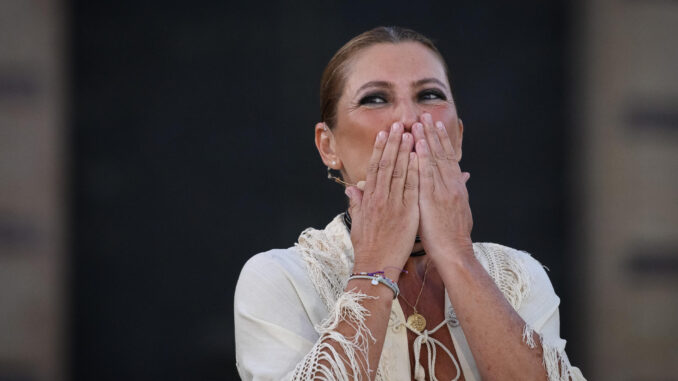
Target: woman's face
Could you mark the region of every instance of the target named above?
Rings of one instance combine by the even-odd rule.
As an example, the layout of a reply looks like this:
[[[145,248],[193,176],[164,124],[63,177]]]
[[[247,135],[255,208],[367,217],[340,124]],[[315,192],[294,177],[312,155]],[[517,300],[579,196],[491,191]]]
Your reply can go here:
[[[456,152],[460,160],[463,126],[459,120],[443,66],[435,54],[422,44],[414,42],[405,42],[396,44],[388,43],[374,45],[362,51],[352,60],[347,69],[345,87],[337,106],[336,126],[332,129],[334,149],[338,162],[334,169],[341,169],[346,181],[353,184],[365,179],[367,168],[377,133],[383,130],[387,132],[395,121],[403,124],[405,132],[411,132],[412,125],[417,122],[422,122],[422,115],[427,113],[431,114],[433,121],[443,121]]]

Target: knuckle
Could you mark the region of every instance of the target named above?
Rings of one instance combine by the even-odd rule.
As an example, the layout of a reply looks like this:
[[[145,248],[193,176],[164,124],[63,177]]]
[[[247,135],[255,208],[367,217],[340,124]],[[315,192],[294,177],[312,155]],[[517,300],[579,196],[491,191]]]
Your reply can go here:
[[[411,181],[409,181],[404,184],[405,191],[406,190],[416,190],[418,189],[418,185],[415,183]]]
[[[379,167],[379,162],[370,162],[367,169],[368,173],[375,173],[378,171]]]
[[[392,162],[392,160],[388,159],[381,159],[378,164],[378,167],[381,168],[387,168],[391,166]]]
[[[403,169],[396,167],[393,172],[392,174],[392,178],[401,178],[404,176],[405,172]]]

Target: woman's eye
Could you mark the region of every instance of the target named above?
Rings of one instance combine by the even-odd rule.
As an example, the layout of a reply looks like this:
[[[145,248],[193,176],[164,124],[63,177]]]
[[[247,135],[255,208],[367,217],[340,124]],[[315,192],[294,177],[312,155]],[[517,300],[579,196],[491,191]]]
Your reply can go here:
[[[420,100],[446,100],[446,96],[441,91],[437,90],[428,90],[421,92],[419,96]]]
[[[366,105],[383,104],[388,103],[383,95],[374,94],[376,95],[368,95],[362,98],[359,102],[360,105]]]

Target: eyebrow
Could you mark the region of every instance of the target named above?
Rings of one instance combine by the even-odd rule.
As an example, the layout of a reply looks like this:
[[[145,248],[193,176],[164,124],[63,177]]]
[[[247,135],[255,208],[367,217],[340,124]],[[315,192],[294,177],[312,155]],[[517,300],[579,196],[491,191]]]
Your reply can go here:
[[[435,83],[441,86],[441,87],[446,88],[445,84],[439,80],[435,78],[426,78],[417,81],[413,83],[413,87],[418,87],[427,84],[431,83]]]
[[[372,87],[389,88],[393,87],[392,83],[385,81],[369,81],[362,85],[355,93],[359,93],[364,89]],[[425,78],[411,83],[412,87],[419,87],[431,83],[435,83],[439,85],[444,88],[447,86],[439,80],[435,78]]]

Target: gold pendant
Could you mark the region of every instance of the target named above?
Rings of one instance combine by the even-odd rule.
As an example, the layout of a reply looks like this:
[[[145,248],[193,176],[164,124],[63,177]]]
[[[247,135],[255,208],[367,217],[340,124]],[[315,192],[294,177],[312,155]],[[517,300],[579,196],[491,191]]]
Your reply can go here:
[[[419,332],[421,332],[425,329],[426,325],[426,321],[424,317],[421,315],[415,312],[407,318],[407,324],[411,326],[411,327]]]

